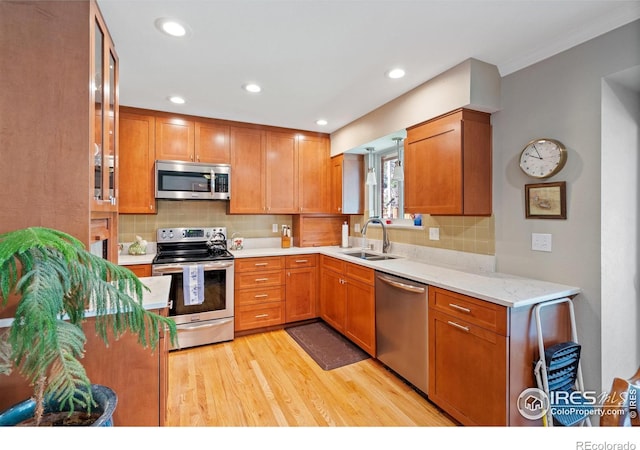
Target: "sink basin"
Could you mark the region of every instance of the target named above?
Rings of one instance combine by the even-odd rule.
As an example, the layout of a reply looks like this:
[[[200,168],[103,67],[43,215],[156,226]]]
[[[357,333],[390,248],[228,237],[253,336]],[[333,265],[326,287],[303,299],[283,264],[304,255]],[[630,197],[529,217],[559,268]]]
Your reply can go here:
[[[357,251],[353,252],[344,253],[345,255],[371,261],[375,261],[395,259],[398,257],[384,254],[371,253],[366,251]]]

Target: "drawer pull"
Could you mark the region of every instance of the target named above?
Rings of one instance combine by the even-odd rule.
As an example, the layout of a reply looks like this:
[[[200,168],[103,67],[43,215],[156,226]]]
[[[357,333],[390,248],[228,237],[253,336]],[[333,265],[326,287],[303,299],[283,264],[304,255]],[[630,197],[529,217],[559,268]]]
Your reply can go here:
[[[299,263],[306,263],[309,261],[305,259],[303,260],[297,260],[294,262]]]
[[[449,306],[460,311],[467,313],[471,313],[471,310],[468,308],[460,306],[456,304],[449,303]]]
[[[267,263],[255,263],[254,265],[258,267],[261,266],[266,266],[269,264]]]
[[[264,298],[268,297],[268,294],[258,294],[253,297],[255,298]]]
[[[256,319],[260,318],[264,318],[269,316],[269,314],[265,314],[267,313],[263,314],[260,314],[255,316]]]
[[[469,332],[470,330],[469,328],[456,323],[451,321],[446,322],[450,325],[455,327],[466,332]]]
[[[268,278],[258,278],[254,280],[256,281],[254,282],[262,282],[267,281],[270,279]]]

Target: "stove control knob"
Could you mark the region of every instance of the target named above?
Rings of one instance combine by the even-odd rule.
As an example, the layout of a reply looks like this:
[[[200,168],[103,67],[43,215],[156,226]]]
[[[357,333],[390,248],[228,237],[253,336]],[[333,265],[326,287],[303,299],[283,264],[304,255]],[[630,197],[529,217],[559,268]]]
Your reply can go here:
[[[210,236],[210,232],[207,231],[206,233],[206,237],[209,238]]]
[[[170,231],[169,234],[169,238],[172,239],[174,238],[174,234],[173,231]]]

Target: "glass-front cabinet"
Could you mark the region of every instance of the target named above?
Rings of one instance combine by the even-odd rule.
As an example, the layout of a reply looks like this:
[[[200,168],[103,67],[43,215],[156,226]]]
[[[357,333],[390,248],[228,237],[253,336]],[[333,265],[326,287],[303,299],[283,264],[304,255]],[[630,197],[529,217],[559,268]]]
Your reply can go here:
[[[95,13],[92,34],[93,40],[92,61],[91,99],[92,107],[92,132],[93,142],[90,149],[92,170],[93,174],[92,211],[117,211],[117,163],[117,141],[118,89],[118,59],[112,42],[105,25],[100,15]]]

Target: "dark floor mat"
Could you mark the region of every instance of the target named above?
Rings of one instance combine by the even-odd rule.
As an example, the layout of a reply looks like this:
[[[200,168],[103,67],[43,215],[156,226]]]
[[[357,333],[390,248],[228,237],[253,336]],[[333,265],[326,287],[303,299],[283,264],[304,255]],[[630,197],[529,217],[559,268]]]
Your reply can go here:
[[[321,367],[325,370],[329,370],[348,365],[369,358],[369,355],[323,322],[316,322],[292,327],[286,329],[287,332],[306,352]]]

